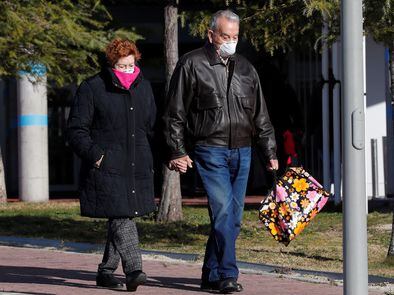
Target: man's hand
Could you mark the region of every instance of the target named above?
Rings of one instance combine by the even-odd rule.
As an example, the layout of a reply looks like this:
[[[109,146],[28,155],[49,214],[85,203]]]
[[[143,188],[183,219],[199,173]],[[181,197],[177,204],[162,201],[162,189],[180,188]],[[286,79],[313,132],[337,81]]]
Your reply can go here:
[[[96,162],[95,162],[94,166],[97,168],[99,168],[103,159],[104,155],[102,155],[100,159]]]
[[[277,159],[271,159],[269,162],[269,166],[268,164],[267,169],[272,171],[273,170],[278,170],[279,168],[279,164]]]
[[[170,170],[174,170],[181,173],[186,173],[187,169],[193,167],[192,165],[193,161],[190,159],[188,155],[185,156],[180,158],[174,159],[170,161],[168,166]]]

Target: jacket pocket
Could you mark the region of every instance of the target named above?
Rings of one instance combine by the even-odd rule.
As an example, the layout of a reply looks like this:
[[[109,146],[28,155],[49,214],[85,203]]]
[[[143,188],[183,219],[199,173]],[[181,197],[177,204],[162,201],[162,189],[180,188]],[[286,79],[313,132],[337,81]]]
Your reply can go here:
[[[150,148],[149,145],[145,146],[143,145],[139,145],[141,146],[136,146],[136,155],[138,155],[135,160],[135,178],[138,179],[149,177],[153,177],[153,156]]]
[[[194,136],[202,138],[207,137],[213,134],[217,128],[220,123],[220,119],[222,115],[223,111],[223,98],[214,93],[203,95],[197,98],[197,110],[194,123]]]
[[[108,172],[114,174],[122,174],[125,161],[122,151],[120,150],[107,149],[104,154],[104,155],[103,159],[99,168],[99,170]]]
[[[201,96],[197,98],[197,109],[201,111],[202,110],[204,110],[218,108],[222,107],[222,99],[219,95],[215,93],[210,93],[212,94],[201,95]]]
[[[240,97],[243,108],[249,110],[253,112],[254,108],[255,100],[253,97]]]
[[[254,115],[255,105],[255,101],[254,97],[248,96],[244,96],[246,97],[239,97],[242,106],[244,117],[245,115],[249,123],[249,126],[245,126],[247,132],[253,134],[254,134],[255,130],[254,125],[254,119],[253,121]]]

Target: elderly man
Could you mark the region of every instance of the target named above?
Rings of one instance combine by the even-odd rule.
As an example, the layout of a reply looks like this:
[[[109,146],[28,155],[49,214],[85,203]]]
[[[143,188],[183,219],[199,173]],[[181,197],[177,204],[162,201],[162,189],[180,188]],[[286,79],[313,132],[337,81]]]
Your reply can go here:
[[[169,168],[184,173],[192,166],[192,157],[200,175],[208,197],[211,232],[208,239],[203,267],[201,289],[209,291],[214,290],[223,293],[242,291],[242,285],[237,282],[239,272],[236,264],[235,243],[240,231],[246,189],[251,157],[251,146],[253,142],[265,154],[269,169],[278,169],[274,131],[270,121],[257,73],[253,66],[243,57],[236,53],[239,31],[239,17],[230,10],[220,10],[213,15],[208,33],[208,40],[204,47],[192,51],[181,57],[172,76],[166,102],[166,109],[163,117],[165,138],[170,151]]]

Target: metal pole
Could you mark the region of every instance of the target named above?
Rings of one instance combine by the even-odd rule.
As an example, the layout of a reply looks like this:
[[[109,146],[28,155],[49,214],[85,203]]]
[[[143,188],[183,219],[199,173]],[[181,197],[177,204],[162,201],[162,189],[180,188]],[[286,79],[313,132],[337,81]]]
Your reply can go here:
[[[340,99],[340,83],[335,83],[333,91],[333,119],[332,117],[333,125],[333,140],[334,168],[333,166],[334,174],[334,198],[335,204],[339,204],[342,200],[341,191],[341,145],[340,132],[341,124],[340,120],[341,116]],[[339,61],[338,43],[335,43],[332,49],[333,71],[334,78],[339,81],[339,66],[338,59]]]
[[[377,139],[372,138],[371,141],[371,164],[372,170],[371,168],[372,176],[372,197],[374,198],[378,198],[379,194],[378,190],[379,188],[378,175],[378,160]]]
[[[33,65],[32,70],[36,76],[26,72],[19,72],[20,76],[17,82],[18,98],[18,135],[19,163],[18,167],[19,181],[19,196],[22,201],[35,202],[39,202],[48,201],[49,197],[48,168],[48,128],[47,105],[46,76],[45,68],[41,65]],[[41,80],[36,80],[37,75]]]
[[[344,229],[343,244],[344,268],[344,295],[368,295],[368,276],[366,198],[365,175],[365,117],[363,75],[363,34],[362,11],[362,0],[349,0],[341,2],[341,31],[343,43],[342,49],[343,65],[343,133],[343,225]]]
[[[326,190],[330,191],[330,187],[331,183],[330,178],[330,120],[329,90],[329,85],[328,81],[329,77],[329,50],[325,38],[328,33],[328,26],[325,20],[324,22],[322,31],[324,39],[323,41],[322,56],[322,76],[323,80],[322,97],[322,128],[323,148],[322,146],[323,154],[323,185]]]

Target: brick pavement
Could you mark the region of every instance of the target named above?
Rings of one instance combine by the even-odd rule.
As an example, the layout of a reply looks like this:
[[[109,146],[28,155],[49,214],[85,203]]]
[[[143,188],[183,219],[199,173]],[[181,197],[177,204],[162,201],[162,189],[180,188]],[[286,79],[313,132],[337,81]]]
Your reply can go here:
[[[95,283],[95,277],[97,265],[102,255],[74,253],[43,249],[35,249],[4,246],[0,246],[0,294],[14,294],[19,293],[40,295],[59,294],[63,295],[94,294],[123,294],[127,291],[115,291],[96,288]],[[144,256],[144,269],[148,276],[147,284],[138,288],[136,294],[174,295],[205,294],[198,289],[201,264],[159,260],[149,256]],[[246,295],[250,294],[301,295],[333,295],[342,294],[342,287],[328,284],[320,284],[284,278],[276,274],[257,274],[241,272],[239,280],[243,285],[245,290],[241,294]],[[384,294],[383,291],[369,291],[371,295]],[[123,280],[121,269],[119,268],[116,274]]]

